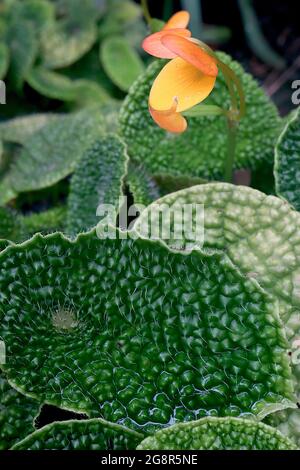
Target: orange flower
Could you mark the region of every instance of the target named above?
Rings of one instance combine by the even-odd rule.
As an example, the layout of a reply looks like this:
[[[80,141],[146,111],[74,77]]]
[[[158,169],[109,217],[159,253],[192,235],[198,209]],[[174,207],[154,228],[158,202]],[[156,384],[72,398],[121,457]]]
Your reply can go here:
[[[154,121],[162,128],[170,132],[179,133],[184,132],[188,126],[185,119],[180,113],[203,101],[213,90],[218,72],[216,61],[202,49],[192,41],[190,31],[186,28],[189,21],[189,14],[185,11],[181,11],[172,16],[162,30],[147,37],[143,43],[144,50],[153,56],[172,60],[165,65],[153,83],[149,98],[149,111]]]

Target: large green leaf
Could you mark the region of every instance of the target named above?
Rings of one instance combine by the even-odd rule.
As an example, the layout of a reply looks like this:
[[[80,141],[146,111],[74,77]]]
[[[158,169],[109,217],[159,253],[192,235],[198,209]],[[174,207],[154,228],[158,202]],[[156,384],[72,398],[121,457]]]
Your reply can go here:
[[[100,204],[112,204],[116,209],[117,214],[123,193],[123,183],[127,170],[128,158],[125,145],[115,134],[96,140],[79,161],[72,178],[68,203],[67,233],[74,234],[89,230],[95,227],[99,221],[99,217],[96,216],[97,209]]]
[[[43,65],[50,68],[59,68],[66,67],[72,64],[82,57],[87,52],[91,49],[97,38],[97,29],[95,23],[95,19],[92,15],[87,17],[84,11],[80,16],[81,6],[84,10],[84,2],[80,2],[76,1],[77,6],[73,5],[72,11],[74,11],[75,16],[68,16],[58,22],[53,23],[43,30],[42,37],[42,49]]]
[[[27,81],[32,88],[44,96],[54,99],[65,101],[75,101],[83,103],[89,102],[93,103],[98,102],[100,105],[107,102],[111,99],[105,90],[95,82],[83,79],[81,80],[72,80],[63,75],[47,69],[43,67],[36,67],[27,76]]]
[[[11,24],[7,33],[7,44],[10,51],[10,55],[9,78],[14,86],[19,89],[22,87],[25,78],[33,65],[38,53],[38,44],[34,28],[30,23],[25,21],[21,23],[17,21]]]
[[[220,254],[208,255],[195,250],[190,256],[172,252],[158,242],[123,237],[112,239],[111,226],[107,238],[104,232],[91,232],[79,235],[73,242],[58,233],[46,236],[37,235],[21,245],[10,246],[0,254],[0,337],[6,344],[7,362],[2,366],[11,383],[27,394],[49,404],[103,418],[130,427],[151,430],[173,422],[193,420],[208,415],[228,416],[255,415],[260,418],[275,410],[293,406],[292,384],[285,339],[276,304],[254,281],[241,275],[227,258]]]
[[[18,1],[13,3],[11,9],[11,17],[12,21],[21,25],[25,22],[30,24],[34,29],[37,35],[40,35],[43,29],[53,22],[55,17],[55,13],[54,6],[51,1],[45,0],[27,0],[25,1]]]
[[[142,61],[138,54],[122,36],[110,36],[101,43],[100,54],[100,58],[105,71],[114,84],[118,86],[123,91],[127,92],[133,83],[145,69]]]
[[[6,177],[6,184],[16,193],[35,190],[51,186],[71,173],[74,169],[79,159],[96,138],[102,136],[106,129],[106,122],[100,109],[91,107],[74,114],[72,114],[58,118],[44,126],[25,141],[24,146],[20,153],[11,166]]]
[[[0,123],[0,138],[6,141],[24,144],[26,140],[30,135],[34,133],[40,129],[46,124],[60,116],[58,114],[50,113],[39,113],[41,114],[36,114],[19,117],[8,120]]]
[[[39,412],[40,406],[38,402],[23,395],[10,386],[3,373],[0,371],[0,399],[1,403],[0,408],[0,450],[8,449],[18,441],[34,431],[34,420]]]
[[[120,117],[120,125],[122,134],[128,146],[129,155],[141,162],[152,174],[165,173],[176,175],[186,175],[211,179],[219,179],[222,175],[227,149],[227,141],[228,137],[226,119],[220,116],[200,117],[194,117],[188,118],[188,130],[180,136],[168,133],[157,127],[149,115],[148,106],[148,97],[152,83],[165,62],[157,60],[147,70],[145,74],[138,79],[132,87],[124,103]],[[252,77],[243,71],[242,67],[227,55],[222,53],[218,53],[219,57],[236,72],[242,82],[247,102],[246,115],[241,122],[238,132],[235,164],[236,168],[246,168],[257,169],[266,163],[272,164],[274,145],[280,131],[280,121],[276,109]],[[221,72],[217,79],[215,88],[206,103],[229,108],[230,104],[229,95]]]
[[[213,183],[194,187],[168,195],[157,201],[142,214],[136,226],[137,230],[148,237],[148,221],[152,213],[152,227],[161,227],[161,221],[167,220],[159,216],[159,210],[164,204],[173,208],[175,212],[185,204],[204,204],[204,249],[218,250],[226,253],[234,264],[240,269],[245,276],[256,279],[263,288],[275,298],[280,299],[280,312],[292,350],[294,341],[299,338],[300,330],[300,296],[299,292],[300,272],[300,215],[285,202],[273,196],[268,196],[250,188],[242,187],[221,183]],[[191,250],[196,243],[191,239],[173,240],[174,226],[171,226],[171,239],[165,241],[178,249]],[[300,402],[300,365],[292,364],[293,371],[295,375],[297,396]],[[193,212],[193,224],[197,223]],[[300,415],[296,413],[299,419]]]
[[[143,439],[143,435],[119,425],[115,424],[99,419],[77,421],[73,420],[64,422],[55,422],[44,427],[30,435],[20,442],[15,445],[12,450],[111,450],[115,451],[126,450],[134,450],[139,442]]]
[[[209,417],[190,423],[180,423],[163,430],[158,431],[152,436],[148,437],[138,445],[138,450],[297,450],[296,446],[279,432],[273,428],[262,423],[255,422],[251,420],[235,418],[221,418]]]
[[[275,177],[277,194],[284,198],[298,210],[300,210],[300,106],[295,113],[292,114],[290,119],[278,140],[275,151]]]

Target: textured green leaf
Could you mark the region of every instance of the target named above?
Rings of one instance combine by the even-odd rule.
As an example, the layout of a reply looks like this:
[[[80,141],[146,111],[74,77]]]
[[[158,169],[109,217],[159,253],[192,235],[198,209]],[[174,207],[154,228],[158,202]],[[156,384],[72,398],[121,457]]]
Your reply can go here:
[[[48,234],[57,231],[62,231],[64,227],[67,214],[67,209],[64,205],[59,207],[55,207],[45,211],[39,213],[35,213],[25,216],[22,221],[25,228],[29,236],[31,236],[38,232],[44,234]]]
[[[295,114],[293,113],[285,128],[280,136],[275,149],[275,177],[277,194],[284,198],[298,210],[300,210],[300,106]]]
[[[261,423],[251,420],[235,418],[221,418],[210,417],[189,423],[180,423],[163,430],[158,431],[152,436],[147,438],[139,444],[137,450],[297,450],[296,446],[278,431],[271,427]]]
[[[8,449],[18,441],[34,431],[34,418],[38,415],[40,407],[38,402],[21,394],[11,387],[1,371],[0,372],[0,442],[0,450]]]
[[[18,217],[16,212],[12,210],[5,207],[0,207],[0,239],[6,239],[12,241],[19,241],[25,228],[22,225],[21,221]]]
[[[158,242],[139,239],[99,239],[93,230],[71,242],[59,233],[44,237],[38,235],[23,244],[9,247],[0,254],[0,336],[7,347],[7,361],[3,368],[12,384],[42,402],[85,413],[134,428],[139,427],[148,431],[174,422],[191,420],[212,414],[222,416],[256,415],[260,418],[275,410],[293,406],[291,375],[283,332],[276,303],[252,280],[241,275],[227,258],[217,254],[204,254],[197,250],[188,256],[170,251]]]
[[[59,68],[66,67],[72,64],[82,57],[87,52],[91,49],[97,38],[97,30],[94,23],[70,24],[67,22],[55,23],[47,28],[45,28],[42,34],[42,49],[43,65],[50,68]]]
[[[20,117],[14,118],[0,123],[0,139],[21,144],[25,143],[26,139],[32,134],[40,129],[48,123],[53,120],[59,116],[58,114],[50,113],[40,114],[36,114]]]
[[[0,78],[1,80],[4,76],[5,77],[9,64],[9,50],[5,43],[0,43]]]
[[[158,198],[160,194],[157,186],[155,182],[147,173],[142,165],[137,165],[131,162],[129,168],[126,180],[129,190],[132,195],[135,204],[142,204],[146,206]]]
[[[15,445],[12,450],[112,450],[116,451],[121,450],[134,450],[139,442],[143,439],[143,435],[127,428],[99,419],[94,419],[90,420],[56,422],[44,427],[30,435],[20,442]]]
[[[24,1],[18,1],[13,4],[11,10],[11,17],[14,22],[22,25],[25,22],[31,25],[34,29],[34,30],[38,36],[44,28],[49,24],[53,22],[55,17],[55,13],[54,6],[50,1],[44,0],[28,0]]]
[[[19,156],[11,167],[9,175],[11,186],[17,193],[49,187],[70,174],[74,169],[79,159],[96,138],[102,135],[105,131],[105,121],[100,109],[94,108],[88,108],[75,114],[61,117],[43,127],[26,140]]]
[[[270,414],[266,419],[266,423],[277,428],[281,433],[289,438],[296,444],[299,449],[300,447],[300,409],[295,410],[287,410]]]
[[[128,158],[125,145],[117,136],[111,135],[94,142],[79,161],[72,178],[68,203],[67,233],[74,234],[90,230],[98,224],[99,218],[96,214],[99,204],[111,204],[118,210],[123,191],[123,183],[127,170]]]
[[[7,32],[7,43],[10,50],[10,57],[9,78],[15,87],[19,89],[22,87],[24,80],[34,63],[38,52],[38,44],[34,28],[29,22],[25,21],[21,23],[18,22],[12,23]]]
[[[27,77],[27,81],[32,88],[44,96],[54,99],[65,101],[91,102],[93,103],[98,102],[100,105],[110,100],[109,96],[104,89],[100,87],[97,83],[87,80],[70,80],[68,77],[42,67],[34,68]]]
[[[228,137],[226,119],[218,116],[188,118],[188,131],[180,135],[172,135],[164,131],[155,125],[149,114],[148,107],[148,97],[151,86],[155,78],[161,69],[165,61],[155,61],[135,83],[125,101],[120,116],[120,125],[123,136],[128,146],[129,155],[143,163],[152,174],[161,173],[169,173],[175,175],[186,175],[208,179],[216,179],[222,177],[227,148],[227,141]],[[241,79],[246,97],[247,106],[246,115],[241,122],[238,132],[236,154],[236,168],[246,168],[257,169],[267,162],[272,163],[274,145],[280,131],[280,121],[276,109],[252,77],[243,71],[242,67],[227,55],[222,53],[218,53],[219,58],[232,68]],[[229,108],[230,102],[228,92],[221,72],[217,79],[215,88],[205,103]]]
[[[142,61],[138,54],[128,43],[122,36],[110,36],[102,42],[100,50],[100,58],[105,71],[114,84],[118,86],[122,90],[126,92],[144,70],[144,66]]]
[[[204,249],[219,250],[226,253],[234,264],[248,277],[255,278],[264,289],[275,298],[280,299],[280,312],[286,329],[286,333],[292,349],[294,340],[299,338],[300,326],[300,215],[285,202],[273,196],[268,196],[250,188],[242,187],[221,183],[210,184],[197,186],[166,196],[158,201],[142,214],[136,226],[137,230],[147,236],[149,212],[152,212],[152,223],[158,225],[158,207],[164,204],[180,207],[185,203],[204,204]],[[176,241],[172,238],[168,243],[180,249],[190,249],[196,244],[191,240],[182,240]],[[295,375],[297,397],[300,402],[300,366],[295,364],[292,367]]]

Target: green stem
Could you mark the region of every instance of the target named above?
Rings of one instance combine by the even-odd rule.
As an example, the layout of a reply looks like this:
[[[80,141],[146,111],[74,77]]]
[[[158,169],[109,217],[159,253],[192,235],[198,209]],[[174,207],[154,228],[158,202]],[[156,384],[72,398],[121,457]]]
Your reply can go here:
[[[231,183],[232,181],[233,170],[234,166],[234,162],[236,143],[236,137],[238,125],[238,122],[227,117],[228,133],[228,144],[227,157],[225,163],[224,174],[224,178],[225,182],[227,182]]]
[[[152,18],[150,14],[150,13],[147,0],[141,0],[141,4],[144,17],[148,25],[150,25]]]

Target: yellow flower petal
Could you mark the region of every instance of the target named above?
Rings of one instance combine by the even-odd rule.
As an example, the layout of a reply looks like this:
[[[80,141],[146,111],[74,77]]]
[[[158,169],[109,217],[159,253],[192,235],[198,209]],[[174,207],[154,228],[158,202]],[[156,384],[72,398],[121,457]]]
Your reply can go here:
[[[185,118],[180,114],[176,112],[177,103],[174,101],[172,106],[169,110],[163,111],[158,111],[154,109],[149,106],[149,111],[153,119],[157,125],[163,129],[173,133],[181,133],[185,131],[187,127],[187,123]]]
[[[163,111],[170,110],[174,103],[175,98],[178,104],[176,111],[177,113],[188,109],[203,101],[211,92],[214,88],[216,77],[212,77],[204,74],[198,69],[179,57],[167,63],[156,78],[151,89],[149,99],[149,104],[151,108],[157,111]]]
[[[183,10],[174,14],[168,21],[163,28],[163,30],[178,28],[186,28],[188,24],[190,19],[190,15],[188,11]]]

